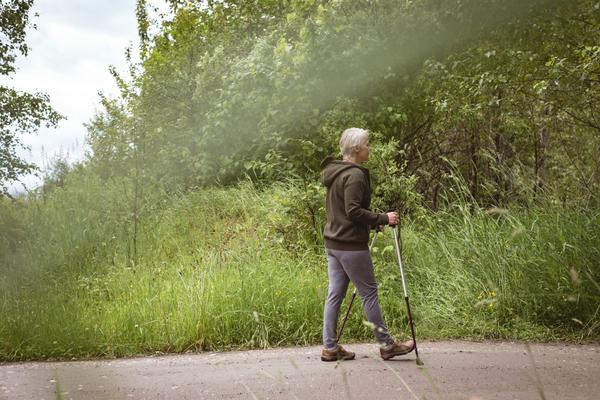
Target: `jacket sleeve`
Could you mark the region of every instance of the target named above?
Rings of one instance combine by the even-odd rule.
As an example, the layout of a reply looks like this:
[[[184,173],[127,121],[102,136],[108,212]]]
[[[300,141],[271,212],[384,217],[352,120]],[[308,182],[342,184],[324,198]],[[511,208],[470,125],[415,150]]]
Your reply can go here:
[[[387,214],[383,213],[382,214],[374,213],[362,207],[361,204],[367,188],[366,184],[363,179],[358,178],[354,175],[350,175],[344,185],[344,193],[345,211],[348,218],[354,222],[373,227],[380,225],[387,225],[389,222]]]

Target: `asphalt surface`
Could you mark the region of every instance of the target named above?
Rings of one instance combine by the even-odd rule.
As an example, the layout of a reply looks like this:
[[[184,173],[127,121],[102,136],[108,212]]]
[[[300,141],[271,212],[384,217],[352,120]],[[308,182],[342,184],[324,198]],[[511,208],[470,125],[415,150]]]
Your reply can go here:
[[[425,367],[417,367],[414,353],[383,362],[375,344],[346,345],[348,349],[357,352],[356,360],[337,363],[320,362],[320,347],[287,348],[234,352],[190,354],[93,361],[0,363],[0,399],[274,399],[471,399],[600,399],[600,345],[546,344],[531,344],[529,353],[524,343],[422,342],[418,350]]]

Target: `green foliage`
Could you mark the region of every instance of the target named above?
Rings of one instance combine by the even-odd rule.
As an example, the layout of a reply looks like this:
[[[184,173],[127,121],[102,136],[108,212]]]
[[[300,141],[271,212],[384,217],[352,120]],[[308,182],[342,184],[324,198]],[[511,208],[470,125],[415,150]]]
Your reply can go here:
[[[396,157],[401,156],[403,152],[399,148],[399,143],[392,139],[384,144],[375,144],[372,148],[372,154],[370,157],[369,165],[375,177],[372,183],[374,185],[373,196],[374,194],[373,209],[384,211],[396,210],[402,218],[410,214],[416,217],[424,212],[422,198],[415,189],[416,179],[415,175],[409,175],[405,172],[406,162],[401,169],[395,161]]]
[[[437,210],[451,186],[448,175],[454,167],[464,177],[472,197],[483,205],[530,204],[548,195],[564,203],[596,204],[600,166],[593,154],[599,145],[595,127],[598,20],[594,0],[577,0],[577,7],[566,1],[447,1],[441,2],[410,2],[399,5],[394,1],[362,2],[260,2],[249,8],[242,2],[210,2],[203,6],[173,3],[174,19],[163,21],[156,35],[148,37],[147,55],[128,81],[116,77],[123,90],[122,100],[101,99],[104,110],[89,124],[92,163],[121,175],[135,171],[171,192],[214,184],[231,184],[247,177],[268,183],[289,177],[309,181],[318,171],[321,158],[336,152],[339,133],[348,126],[362,126],[378,133],[376,141],[394,147],[386,166],[409,181],[396,183],[394,187],[411,188],[424,205]],[[398,203],[407,193],[385,200],[381,206],[408,207]],[[139,30],[148,33],[145,16]],[[575,157],[574,149],[581,149],[583,157]]]
[[[0,85],[0,190],[2,194],[6,193],[8,183],[17,180],[20,175],[36,170],[36,166],[17,155],[17,149],[24,148],[18,135],[22,133],[30,133],[34,132],[43,125],[50,127],[55,126],[62,117],[51,108],[48,96],[40,93],[32,94],[20,92]]]
[[[527,203],[544,189],[548,189],[563,201],[581,201],[585,204],[596,203],[598,188],[596,179],[598,164],[590,159],[588,151],[597,149],[598,143],[593,124],[581,129],[591,117],[590,109],[595,103],[597,85],[591,84],[582,69],[592,68],[598,61],[593,50],[599,31],[600,23],[595,2],[582,1],[579,8],[567,6],[541,13],[535,23],[499,29],[478,46],[453,55],[442,61],[428,61],[423,71],[424,84],[435,82],[436,87],[429,90],[429,101],[434,105],[437,116],[432,128],[443,133],[437,140],[441,155],[452,159],[467,179],[472,195],[478,200],[487,204]],[[581,158],[574,157],[573,148],[581,149]],[[462,145],[464,150],[456,151]]]
[[[28,51],[28,47],[25,41],[26,29],[30,26],[29,17],[29,10],[33,4],[33,0],[7,0],[0,5],[0,32],[2,32],[0,39],[0,75],[7,75],[15,71],[14,64],[16,57],[16,52],[26,55]]]
[[[43,185],[41,189],[42,194],[47,194],[60,187],[60,188],[65,187],[69,175],[72,169],[77,167],[70,165],[65,155],[57,155],[50,161],[49,166],[45,169],[44,174]]]
[[[80,183],[71,181],[39,200],[0,201],[0,248],[4,254],[0,268],[0,360],[14,360],[128,355],[159,352],[175,352],[315,344],[321,341],[322,308],[327,289],[326,261],[318,231],[313,231],[313,222],[303,207],[322,205],[322,188],[291,182],[260,189],[247,182],[233,188],[215,188],[172,197],[155,205],[141,216],[138,261],[134,266],[126,259],[131,237],[124,182],[114,181],[110,186],[82,175]],[[599,339],[600,325],[597,312],[600,276],[596,263],[600,254],[600,217],[597,211],[581,209],[566,210],[549,206],[532,210],[472,210],[468,203],[455,203],[455,208],[405,219],[402,231],[404,261],[418,335],[424,338],[485,338],[586,341]],[[374,255],[381,304],[388,325],[395,336],[408,335],[400,278],[392,246],[391,232],[381,233]],[[372,333],[363,325],[360,307],[354,309],[344,335],[350,341],[372,340]],[[322,210],[317,208],[317,223],[323,223]]]
[[[198,3],[170,1],[173,17],[154,27],[146,14],[146,1],[136,2],[142,61],[135,65],[127,48],[128,74],[125,78],[110,68],[121,92],[117,98],[100,97],[101,108],[87,126],[91,154],[82,164],[69,169],[58,161],[47,174],[44,190],[10,203],[0,197],[0,320],[0,357],[7,360],[98,355],[119,356],[155,351],[176,351],[316,343],[320,340],[322,306],[326,292],[326,262],[322,247],[324,188],[317,184],[320,160],[338,152],[339,134],[352,125],[372,131],[369,167],[373,182],[373,210],[401,212],[404,256],[419,336],[430,337],[599,340],[598,295],[600,152],[597,115],[600,24],[597,0],[554,0],[334,1],[210,1]],[[407,332],[399,279],[389,236],[383,235],[374,255],[383,308],[393,333]],[[41,101],[36,113],[20,120],[28,131],[56,117]],[[354,312],[345,333],[353,340],[371,339],[359,312]]]
[[[18,180],[19,176],[36,170],[36,166],[20,157],[17,153],[19,149],[24,148],[19,137],[21,133],[32,133],[42,126],[54,127],[62,117],[50,107],[48,96],[42,93],[26,93],[18,91],[0,84],[0,196],[7,194],[7,185],[11,182]],[[29,10],[34,0],[9,0],[0,4],[0,78],[15,72],[14,64],[17,54],[27,55],[28,47],[25,41],[26,29],[31,26],[29,19]]]
[[[326,220],[324,203],[325,189],[319,182],[300,182],[288,181],[287,183],[275,185],[268,190],[275,192],[271,211],[267,217],[267,223],[277,235],[276,242],[291,252],[322,251],[323,235],[323,230]]]

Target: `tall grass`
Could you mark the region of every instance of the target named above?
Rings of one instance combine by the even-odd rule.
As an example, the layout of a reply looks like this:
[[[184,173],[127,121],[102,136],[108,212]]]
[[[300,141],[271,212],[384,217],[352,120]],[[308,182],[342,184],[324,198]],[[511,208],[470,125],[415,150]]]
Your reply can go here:
[[[45,201],[33,200],[18,204],[2,203],[2,215],[20,235],[3,237],[0,282],[0,360],[12,360],[130,355],[147,353],[315,344],[321,341],[322,308],[327,289],[326,259],[318,237],[323,215],[320,193],[315,187],[281,183],[260,191],[247,183],[235,188],[203,190],[185,195],[146,199],[135,264],[127,256],[131,242],[131,198],[120,181],[109,184],[87,180],[78,191],[68,188],[52,194]],[[599,306],[600,215],[599,211],[555,209],[475,211],[462,202],[451,208],[404,222],[402,231],[404,260],[418,337],[441,338],[492,338],[554,340],[596,340],[600,337]],[[408,333],[398,269],[389,232],[382,234],[374,254],[382,306],[389,328],[398,336]],[[371,340],[371,332],[362,322],[360,307],[355,307],[344,334],[345,341]]]

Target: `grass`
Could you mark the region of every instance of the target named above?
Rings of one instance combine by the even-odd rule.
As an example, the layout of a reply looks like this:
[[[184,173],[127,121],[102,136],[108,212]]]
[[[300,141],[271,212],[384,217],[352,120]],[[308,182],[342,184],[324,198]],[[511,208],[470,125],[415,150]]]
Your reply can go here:
[[[139,354],[318,344],[321,339],[322,308],[327,289],[326,258],[313,225],[322,223],[322,206],[318,203],[306,204],[306,189],[284,184],[261,190],[246,184],[236,188],[206,190],[146,203],[138,239],[137,260],[131,261],[131,231],[127,217],[130,198],[119,194],[121,183],[108,187],[88,181],[86,191],[56,193],[44,203],[2,204],[2,214],[15,218],[22,242],[9,246],[5,235],[0,278],[0,360],[60,359],[125,356]],[[592,210],[543,209],[486,213],[459,206],[404,222],[402,231],[404,263],[418,338],[444,338],[597,341],[600,336],[599,302],[600,214]],[[381,305],[388,325],[395,336],[409,335],[399,274],[389,230],[379,237],[374,253]],[[359,302],[350,316],[344,334],[345,341],[372,341],[371,331],[363,325]],[[307,205],[318,213],[307,213]]]

